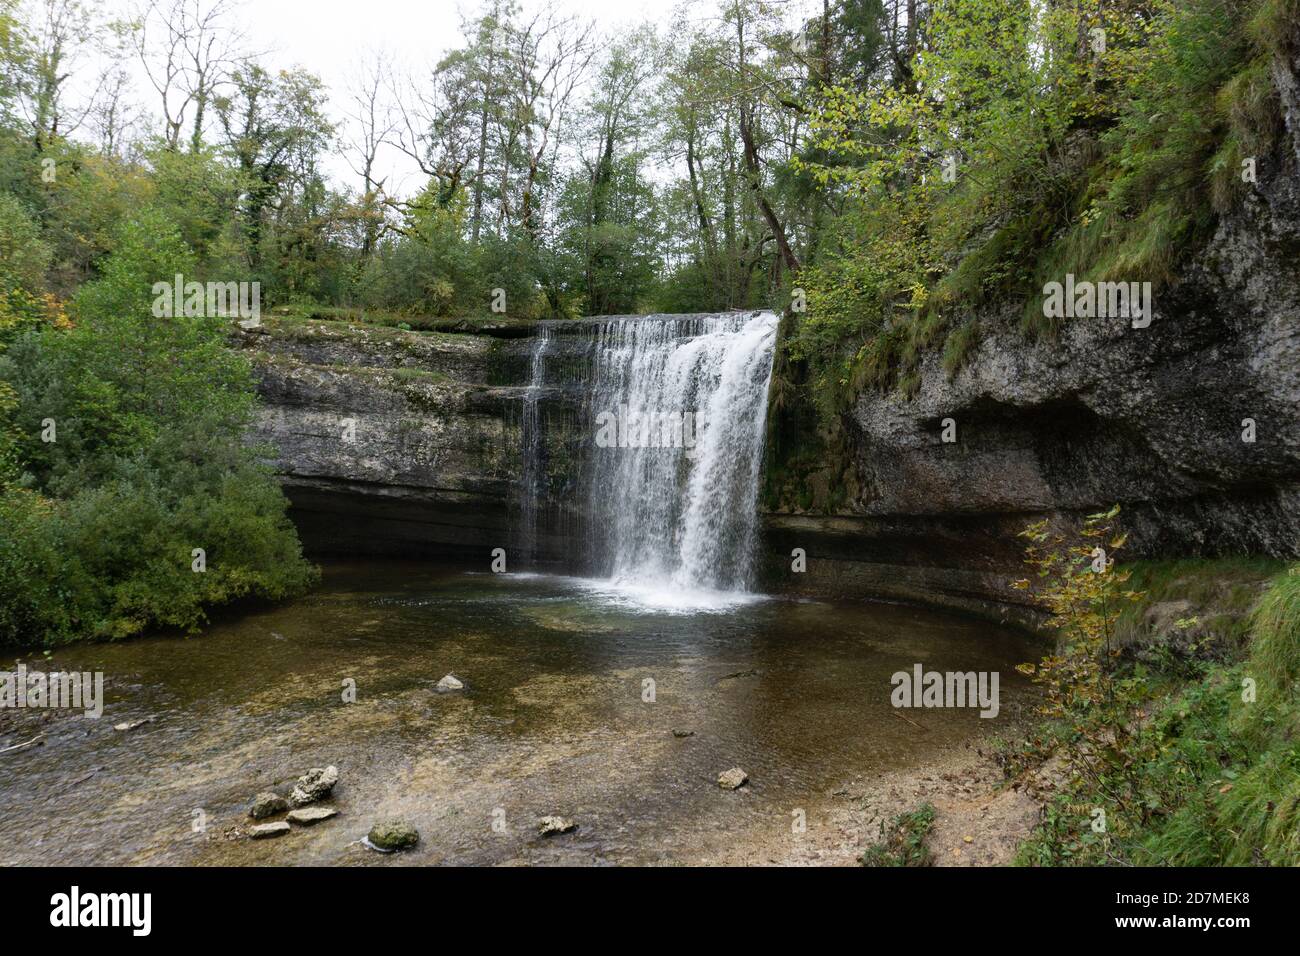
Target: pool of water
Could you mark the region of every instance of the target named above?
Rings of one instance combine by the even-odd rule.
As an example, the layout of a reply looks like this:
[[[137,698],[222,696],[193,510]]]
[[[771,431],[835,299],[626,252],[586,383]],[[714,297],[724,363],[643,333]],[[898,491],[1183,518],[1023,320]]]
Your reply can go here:
[[[176,864],[699,863],[724,859],[735,845],[789,829],[797,810],[815,827],[818,809],[842,782],[915,766],[1009,726],[1033,692],[1013,667],[1042,653],[1029,637],[992,625],[911,607],[772,599],[678,601],[661,610],[635,590],[560,576],[476,574],[413,563],[327,566],[322,587],[302,601],[221,619],[198,637],[148,639],[61,649],[47,663],[28,656],[29,668],[104,672],[107,704],[99,721],[64,712],[0,711],[0,749],[42,733],[44,745],[0,755],[0,863]],[[247,801],[263,789],[287,793],[298,774],[329,763],[340,768],[336,819],[270,841],[245,839]],[[894,710],[890,676],[920,663],[926,670],[999,672],[1002,713],[982,720],[975,709]],[[382,857],[359,843],[373,822],[393,816],[418,827],[422,842],[410,853]],[[542,839],[536,821],[549,813],[567,816],[580,825],[575,833]],[[718,788],[717,774],[739,765],[751,781],[735,793]],[[436,693],[436,681],[451,672],[467,684],[463,692]],[[126,732],[113,725],[144,718],[150,721]]]

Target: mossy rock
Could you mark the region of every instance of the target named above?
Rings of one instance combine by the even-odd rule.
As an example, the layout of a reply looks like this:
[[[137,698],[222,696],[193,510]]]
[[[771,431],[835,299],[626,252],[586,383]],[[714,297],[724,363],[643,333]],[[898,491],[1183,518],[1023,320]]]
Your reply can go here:
[[[399,851],[413,847],[419,842],[419,834],[416,828],[402,821],[384,821],[374,825],[368,835],[368,840],[375,848],[387,852]]]

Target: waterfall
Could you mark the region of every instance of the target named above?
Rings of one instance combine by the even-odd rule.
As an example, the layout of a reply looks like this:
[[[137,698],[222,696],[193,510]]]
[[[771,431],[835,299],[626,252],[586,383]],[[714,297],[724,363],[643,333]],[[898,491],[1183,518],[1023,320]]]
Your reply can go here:
[[[540,408],[542,389],[545,384],[545,355],[552,338],[549,324],[541,323],[532,342],[530,357],[529,387],[523,400],[520,428],[523,443],[520,482],[520,532],[531,560],[536,561],[538,554],[538,505],[546,496],[545,450]]]
[[[744,592],[751,587],[767,394],[776,339],[777,317],[769,312],[704,316],[601,319],[595,332],[588,410],[596,423],[606,422],[604,441],[594,441],[587,476],[595,548],[613,585],[649,592],[671,602],[699,592]]]
[[[558,547],[569,547],[570,563],[598,576],[604,586],[655,606],[724,606],[740,599],[752,587],[757,531],[757,502],[769,386],[778,320],[771,311],[709,315],[618,317],[541,323],[528,352],[529,383],[521,407],[520,542],[536,566],[540,533],[557,534]],[[539,512],[546,515],[546,529],[539,528]]]

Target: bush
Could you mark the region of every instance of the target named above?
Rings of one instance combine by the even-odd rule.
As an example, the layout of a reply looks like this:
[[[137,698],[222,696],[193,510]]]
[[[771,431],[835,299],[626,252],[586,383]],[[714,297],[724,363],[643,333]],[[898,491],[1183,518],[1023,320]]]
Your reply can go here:
[[[250,595],[276,600],[304,590],[316,573],[303,559],[282,492],[242,442],[254,405],[253,381],[247,359],[227,347],[225,320],[213,318],[155,318],[151,311],[153,284],[188,272],[194,258],[178,233],[155,213],[124,225],[117,250],[105,262],[102,279],[83,288],[75,301],[76,327],[47,326],[18,335],[0,359],[0,458],[8,435],[10,466],[0,477],[5,534],[0,545],[0,645],[53,644],[85,637],[119,638],[159,625],[195,631],[206,619],[204,608]],[[42,421],[55,421],[56,441],[41,441]],[[194,548],[205,551],[206,570],[192,570]]]

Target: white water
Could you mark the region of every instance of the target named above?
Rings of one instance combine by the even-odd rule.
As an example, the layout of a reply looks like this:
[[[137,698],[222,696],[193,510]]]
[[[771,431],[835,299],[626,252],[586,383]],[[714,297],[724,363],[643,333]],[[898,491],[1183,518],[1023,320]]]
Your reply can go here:
[[[593,516],[591,528],[597,553],[603,555],[609,579],[596,587],[612,591],[637,604],[666,609],[712,609],[750,600],[757,527],[757,500],[769,386],[778,319],[770,312],[704,316],[613,319],[598,324],[590,396],[591,421],[603,412],[634,420],[694,417],[694,447],[686,447],[693,429],[683,428],[687,442],[656,442],[650,447],[592,447],[588,484]]]
[[[544,441],[540,405],[541,390],[545,383],[545,355],[551,340],[550,326],[541,323],[533,343],[530,360],[530,384],[523,403],[521,430],[523,441],[520,505],[520,523],[526,549],[534,560],[537,554],[538,505],[546,493],[543,454]]]

